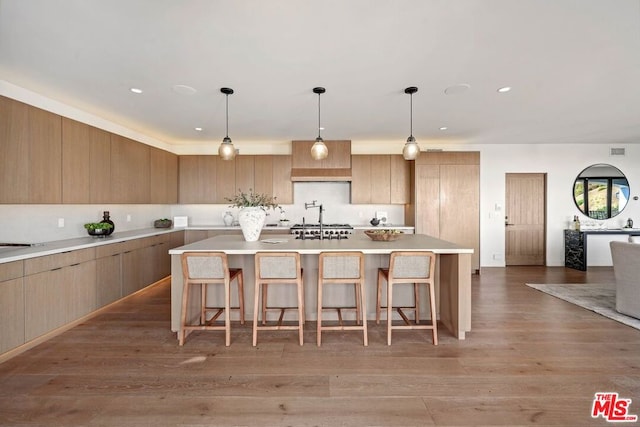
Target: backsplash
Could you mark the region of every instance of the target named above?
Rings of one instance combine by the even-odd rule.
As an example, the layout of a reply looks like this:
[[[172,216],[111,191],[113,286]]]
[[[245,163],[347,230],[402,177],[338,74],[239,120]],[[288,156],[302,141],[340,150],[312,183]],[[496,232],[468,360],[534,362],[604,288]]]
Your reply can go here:
[[[305,202],[316,202],[323,205],[323,223],[349,223],[354,225],[367,224],[374,216],[376,211],[384,211],[388,213],[388,222],[395,224],[404,224],[404,205],[350,205],[350,182],[298,182],[293,184],[294,192],[294,205],[282,205],[284,212],[283,216],[290,220],[291,224],[301,223],[304,216],[307,223],[316,223],[318,219],[318,208],[304,209]],[[223,217],[226,211],[231,211],[237,220],[238,208],[230,208],[226,205],[175,205],[171,207],[172,216],[189,216],[189,225],[223,225]],[[280,211],[269,211],[266,223],[277,223],[281,217]]]

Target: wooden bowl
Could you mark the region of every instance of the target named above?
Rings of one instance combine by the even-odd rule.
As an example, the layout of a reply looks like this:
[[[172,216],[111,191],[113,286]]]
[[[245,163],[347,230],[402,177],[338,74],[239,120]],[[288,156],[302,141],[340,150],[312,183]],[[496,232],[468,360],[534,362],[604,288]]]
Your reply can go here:
[[[397,231],[386,229],[382,229],[380,230],[365,230],[364,232],[368,237],[374,241],[394,241],[400,238],[404,233],[401,231]]]

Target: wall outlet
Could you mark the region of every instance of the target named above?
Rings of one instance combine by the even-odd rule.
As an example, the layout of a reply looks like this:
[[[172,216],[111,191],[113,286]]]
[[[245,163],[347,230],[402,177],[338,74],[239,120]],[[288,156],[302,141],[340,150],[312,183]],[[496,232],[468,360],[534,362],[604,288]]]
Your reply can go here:
[[[126,215],[126,220],[127,222],[131,222],[131,215],[129,214]]]
[[[493,254],[493,259],[496,260],[501,260],[503,259],[503,255],[501,254]]]
[[[58,228],[63,228],[65,226],[65,222],[64,218],[58,218]]]

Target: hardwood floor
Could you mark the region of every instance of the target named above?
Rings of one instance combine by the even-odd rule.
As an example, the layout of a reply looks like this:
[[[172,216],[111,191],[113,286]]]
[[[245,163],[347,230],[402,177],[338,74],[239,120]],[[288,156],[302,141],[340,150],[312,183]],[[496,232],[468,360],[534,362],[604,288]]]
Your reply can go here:
[[[473,277],[472,330],[464,341],[458,341],[441,327],[439,346],[432,346],[428,331],[395,331],[391,348],[386,345],[384,325],[369,321],[369,348],[362,347],[361,332],[324,332],[322,348],[315,346],[315,322],[306,322],[304,347],[298,345],[296,332],[262,332],[256,349],[251,344],[251,322],[233,324],[231,347],[225,347],[223,332],[193,332],[179,348],[175,335],[169,331],[170,287],[166,281],[108,308],[92,319],[0,365],[0,426],[337,426],[596,425],[607,425],[606,420],[590,418],[594,392],[608,391],[633,400],[629,413],[640,415],[640,331],[529,288],[523,283],[594,283],[614,280],[611,267],[590,268],[587,273],[563,268],[511,267],[482,269],[482,275]]]

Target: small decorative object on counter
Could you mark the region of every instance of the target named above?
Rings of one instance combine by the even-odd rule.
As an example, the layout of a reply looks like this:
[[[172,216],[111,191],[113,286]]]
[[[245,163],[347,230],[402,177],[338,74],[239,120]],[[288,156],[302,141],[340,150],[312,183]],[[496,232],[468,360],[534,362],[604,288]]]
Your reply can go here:
[[[370,224],[373,226],[377,226],[380,222],[380,220],[379,219],[374,217],[370,220]]]
[[[228,207],[235,207],[240,208],[238,219],[245,240],[251,242],[258,240],[266,218],[267,210],[272,209],[282,209],[277,203],[275,197],[264,194],[255,193],[251,188],[248,193],[244,193],[241,189],[233,198],[224,198],[232,204]]]
[[[99,222],[97,223],[88,223],[84,224],[84,227],[87,231],[89,235],[94,236],[101,237],[105,237],[112,233],[114,227],[112,224],[104,222]]]
[[[224,225],[228,227],[233,225],[234,219],[233,215],[230,211],[226,211],[223,216],[223,219]]]
[[[109,211],[103,211],[103,218],[101,222],[102,223],[106,223],[111,225],[111,227],[108,232],[107,235],[109,235],[113,233],[115,229],[115,225],[113,221],[110,219],[110,215]]]
[[[633,228],[633,220],[630,218],[629,217],[626,224],[626,228]]]
[[[391,229],[382,229],[380,230],[365,230],[364,232],[371,240],[376,241],[392,241],[396,240],[402,236],[403,232],[399,230]]]
[[[164,219],[159,219],[154,221],[154,227],[157,228],[169,228],[172,226],[173,222],[171,219],[163,218]]]
[[[573,225],[573,229],[577,231],[580,231],[580,223],[579,219],[577,215],[574,215]]]
[[[280,226],[285,227],[289,227],[290,223],[291,222],[287,219],[281,219],[279,220]]]

